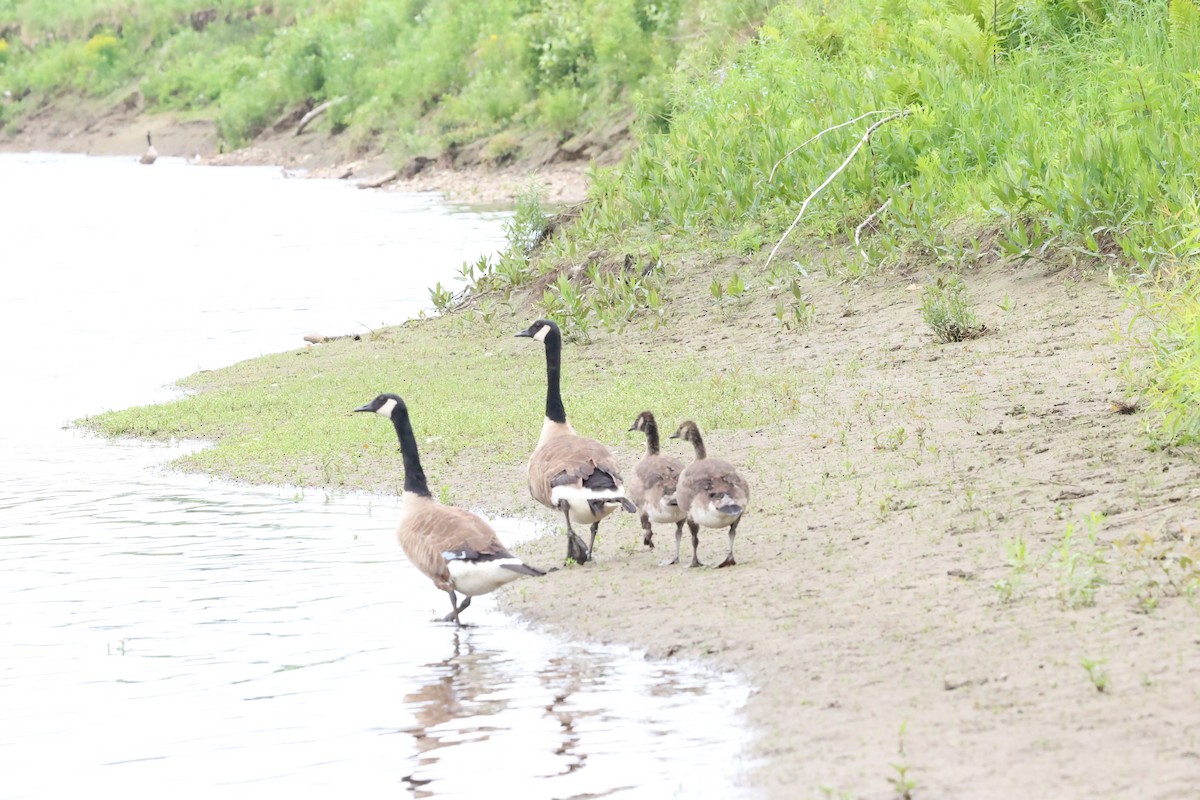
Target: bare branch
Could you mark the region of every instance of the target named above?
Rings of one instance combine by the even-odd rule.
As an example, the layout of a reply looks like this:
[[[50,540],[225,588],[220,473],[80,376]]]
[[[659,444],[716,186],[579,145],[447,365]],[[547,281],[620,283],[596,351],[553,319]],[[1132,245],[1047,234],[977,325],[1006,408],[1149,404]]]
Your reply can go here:
[[[853,119],[828,128],[818,133],[788,152],[776,162],[771,171],[768,181],[768,183],[773,182],[774,175],[781,163],[793,154],[824,135],[833,131],[852,124],[872,115],[883,114],[895,114],[900,112],[894,110],[887,110],[869,111]]]
[[[797,216],[774,247],[769,255],[765,266],[769,266],[776,252],[802,218],[810,202],[832,182],[847,166],[861,148],[868,142],[871,135],[877,128],[890,121],[908,116],[912,111],[906,110],[894,113],[872,124],[864,133],[860,139],[839,167],[835,170],[805,199]]]
[[[879,208],[865,219],[860,225],[856,227],[854,240],[856,249],[858,249],[864,260],[869,263],[869,258],[864,250],[861,249],[860,242],[860,238],[862,229],[869,224],[879,215],[891,205],[893,198],[889,197]]]

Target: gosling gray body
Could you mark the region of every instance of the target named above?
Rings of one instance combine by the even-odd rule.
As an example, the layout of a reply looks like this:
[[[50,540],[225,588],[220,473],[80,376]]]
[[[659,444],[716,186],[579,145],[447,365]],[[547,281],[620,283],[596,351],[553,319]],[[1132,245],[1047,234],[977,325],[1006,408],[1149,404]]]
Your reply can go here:
[[[644,432],[647,442],[646,453],[631,473],[627,486],[630,499],[639,507],[641,524],[643,531],[643,544],[654,549],[652,523],[672,523],[676,524],[675,539],[676,545],[674,561],[666,563],[677,563],[682,531],[686,515],[685,510],[679,506],[675,498],[678,482],[684,466],[677,458],[660,453],[660,441],[658,425],[652,413],[645,411],[640,413],[629,430]]]
[[[692,567],[702,566],[697,554],[699,527],[728,528],[729,549],[726,558],[718,567],[735,566],[734,543],[737,527],[749,501],[749,486],[729,461],[709,458],[699,429],[695,422],[685,421],[670,438],[680,438],[692,443],[696,459],[685,467],[679,479],[675,499],[685,514],[693,545]],[[678,561],[678,541],[676,552],[674,563]]]

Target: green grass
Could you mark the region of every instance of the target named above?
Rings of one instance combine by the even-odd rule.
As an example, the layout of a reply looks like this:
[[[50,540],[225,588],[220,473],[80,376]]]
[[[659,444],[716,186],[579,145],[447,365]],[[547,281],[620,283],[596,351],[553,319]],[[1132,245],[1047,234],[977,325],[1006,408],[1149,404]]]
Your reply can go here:
[[[285,112],[338,100],[320,124],[360,142],[390,146],[398,156],[470,142],[516,128],[562,140],[625,113],[636,104],[663,105],[660,95],[682,49],[710,51],[763,13],[763,0],[706,0],[702,2],[619,0],[555,0],[534,4],[511,0],[483,0],[471,3],[430,3],[414,0],[281,0],[266,4],[252,0],[214,0],[201,6],[182,0],[0,0],[0,31],[14,31],[0,65],[0,90],[10,91],[17,102],[2,108],[3,120],[15,126],[47,98],[73,93],[105,98],[112,92],[141,90],[149,109],[178,109],[212,116],[229,146],[244,145]],[[95,35],[113,38],[99,59],[86,45]]]
[[[829,3],[806,2],[776,5],[751,39],[700,70],[676,72],[665,112],[641,120],[642,143],[621,166],[597,174],[580,220],[546,255],[558,262],[599,247],[634,252],[665,241],[664,257],[695,249],[717,254],[759,253],[750,272],[766,270],[761,250],[772,247],[795,220],[803,202],[843,164],[870,124],[894,112],[908,112],[887,122],[813,201],[780,254],[810,268],[815,260],[845,280],[896,267],[957,271],[1003,259],[1043,267],[1111,270],[1134,284],[1168,271],[1178,276],[1166,293],[1153,296],[1151,370],[1145,378],[1160,413],[1153,422],[1171,443],[1200,440],[1195,364],[1200,362],[1195,290],[1200,243],[1195,153],[1200,146],[1200,106],[1190,101],[1200,80],[1200,7],[1190,0],[1064,0],[924,2],[920,0]],[[858,123],[829,130],[867,113]]]
[[[452,316],[389,331],[370,341],[344,342],[247,361],[215,372],[198,373],[180,383],[195,392],[174,402],[107,413],[83,421],[105,435],[216,440],[213,447],[185,457],[181,466],[254,482],[357,487],[377,486],[380,475],[400,476],[394,431],[386,425],[349,412],[384,391],[397,392],[408,401],[423,458],[432,476],[460,471],[465,455],[480,470],[522,464],[532,450],[541,428],[545,393],[544,349],[512,337],[513,332]],[[646,353],[615,363],[587,349],[568,345],[564,354],[564,402],[573,425],[582,434],[637,452],[645,445],[626,431],[638,412],[651,408],[666,427],[692,417],[708,430],[760,426],[795,412],[801,376],[789,374],[779,376],[710,370],[694,359],[662,359]]]
[[[851,0],[840,2],[569,0],[427,3],[416,0],[212,0],[213,16],[200,21],[186,0],[0,0],[0,95],[0,122],[9,130],[58,95],[83,94],[122,102],[138,89],[149,107],[215,117],[227,146],[245,144],[279,118],[326,101],[337,101],[317,123],[356,144],[387,147],[397,158],[475,143],[495,163],[521,157],[528,142],[562,139],[636,112],[637,145],[621,165],[594,172],[589,203],[572,226],[532,259],[511,257],[480,271],[484,287],[504,296],[592,253],[630,254],[638,267],[677,263],[683,254],[742,257],[747,267],[714,283],[725,309],[732,289],[755,293],[781,282],[766,275],[766,255],[796,221],[778,261],[801,272],[819,267],[849,281],[891,268],[962,271],[1001,259],[1059,268],[1112,270],[1123,282],[1143,289],[1141,310],[1151,329],[1137,355],[1149,368],[1134,376],[1155,440],[1170,444],[1200,442],[1195,364],[1199,363],[1200,174],[1194,154],[1200,151],[1200,7],[1192,0]],[[562,317],[570,335],[585,342],[597,328],[618,330],[634,317],[666,321],[664,270],[651,270],[635,283],[619,282],[609,262],[577,279],[539,284],[542,310]],[[804,330],[815,314],[797,282],[773,312],[781,330]]]

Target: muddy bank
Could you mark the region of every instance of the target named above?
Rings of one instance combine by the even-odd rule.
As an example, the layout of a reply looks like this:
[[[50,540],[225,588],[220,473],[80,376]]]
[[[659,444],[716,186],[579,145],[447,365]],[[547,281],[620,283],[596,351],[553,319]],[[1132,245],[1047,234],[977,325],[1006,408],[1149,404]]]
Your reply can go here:
[[[1172,798],[1189,795],[1200,778],[1200,619],[1188,592],[1200,534],[1200,468],[1183,454],[1145,450],[1139,414],[1116,414],[1112,403],[1126,400],[1117,370],[1124,353],[1112,332],[1129,321],[1118,293],[1094,276],[995,267],[965,276],[990,335],[968,343],[936,345],[918,313],[923,277],[891,274],[852,284],[817,276],[806,287],[818,312],[812,329],[780,334],[768,298],[715,307],[707,298],[711,274],[754,269],[751,261],[713,265],[699,257],[673,274],[671,323],[664,329],[598,335],[592,348],[567,346],[564,368],[568,397],[577,362],[600,355],[616,369],[634,353],[655,353],[665,361],[700,354],[709,374],[732,382],[755,370],[793,376],[779,420],[740,430],[716,428],[700,413],[710,452],[733,460],[752,481],[754,501],[738,532],[738,566],[720,570],[657,566],[672,545],[670,531],[660,528],[656,550],[645,550],[633,515],[610,519],[601,529],[596,562],[514,585],[500,597],[506,608],[570,636],[634,645],[655,659],[696,658],[743,674],[756,689],[745,712],[758,733],[747,782],[771,798],[884,797],[918,797]],[[537,516],[554,526],[560,519],[526,498],[521,464],[486,469],[467,460],[439,464],[429,459],[462,504]],[[391,166],[327,151],[273,150],[265,143],[221,163],[273,163],[338,176],[355,164],[346,180],[384,175]],[[131,117],[123,134],[79,131],[67,141],[92,143],[88,152],[138,155],[146,119]],[[488,346],[536,391],[543,374],[537,354],[508,333]],[[206,135],[202,126],[177,121],[154,131],[161,153],[184,156]],[[429,339],[429,358],[443,358],[467,327],[443,320],[409,327],[406,335]],[[547,567],[562,563],[563,539],[553,535],[520,548],[523,558]],[[699,557],[714,564],[724,551],[724,533],[704,532]],[[635,434],[611,443],[629,471],[643,446]],[[521,312],[499,328],[515,331],[529,322]],[[691,454],[669,441],[665,449],[687,460]],[[527,177],[516,168],[507,179],[521,187]],[[612,425],[624,429],[642,407]],[[534,428],[511,435],[532,443]]]
[[[790,370],[797,379],[797,414],[755,430],[708,432],[708,453],[734,460],[752,481],[754,500],[738,531],[738,566],[720,570],[658,566],[673,546],[673,531],[662,525],[654,551],[643,549],[636,518],[626,514],[603,525],[595,562],[504,593],[505,608],[570,636],[642,647],[650,658],[703,658],[743,673],[757,689],[745,712],[760,735],[750,782],[772,798],[897,797],[908,780],[914,797],[1009,798],[1182,797],[1200,780],[1200,617],[1184,586],[1200,537],[1200,471],[1193,459],[1145,449],[1139,416],[1115,413],[1113,403],[1124,399],[1117,369],[1124,352],[1111,333],[1128,322],[1119,294],[1097,278],[995,268],[967,279],[991,335],[961,344],[935,344],[920,317],[918,281],[895,275],[855,287],[817,280],[812,291],[819,318],[811,331],[778,335],[766,304],[726,314],[695,302],[666,333],[604,340],[602,349],[653,348],[665,358],[702,349],[716,371]],[[557,534],[524,549],[523,557],[546,566],[561,564],[566,544]],[[718,564],[727,543],[723,530],[701,533],[700,560]],[[630,470],[642,445],[631,433],[621,452]],[[567,348],[565,384],[587,350]],[[663,449],[689,461],[688,449],[668,441]]]
[[[548,205],[566,206],[586,199],[586,169],[592,164],[614,164],[628,147],[628,122],[564,143],[530,141],[521,160],[498,165],[481,160],[482,143],[450,154],[436,153],[396,165],[387,154],[377,149],[353,147],[346,139],[311,126],[297,136],[298,116],[286,115],[247,148],[222,153],[220,136],[211,120],[188,118],[174,113],[148,114],[140,109],[135,94],[127,102],[115,109],[87,100],[62,100],[24,120],[16,135],[0,133],[0,152],[56,152],[137,158],[146,152],[148,131],[160,156],[183,158],[202,165],[274,165],[313,177],[340,179],[390,191],[438,192],[451,202],[473,205],[511,205],[519,192],[526,190],[532,178],[540,185]]]

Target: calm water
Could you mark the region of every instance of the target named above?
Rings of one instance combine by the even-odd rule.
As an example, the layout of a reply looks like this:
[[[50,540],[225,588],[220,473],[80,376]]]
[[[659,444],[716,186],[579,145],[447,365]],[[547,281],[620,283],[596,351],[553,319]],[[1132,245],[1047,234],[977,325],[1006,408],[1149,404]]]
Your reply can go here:
[[[284,790],[292,797],[528,797],[732,797],[745,736],[736,714],[747,693],[739,684],[690,665],[659,665],[623,650],[580,646],[527,630],[481,598],[472,605],[466,630],[431,622],[449,602],[405,562],[391,533],[396,499],[241,487],[173,473],[163,467],[182,447],[107,443],[66,428],[68,420],[103,410],[172,397],[169,382],[191,371],[298,346],[306,332],[338,334],[401,321],[428,304],[427,286],[449,281],[461,262],[500,246],[502,217],[454,212],[430,197],[359,191],[342,183],[286,179],[278,169],[195,167],[167,159],[147,169],[128,159],[0,155],[0,313],[6,333],[0,433],[0,798],[127,797],[256,797]],[[537,534],[528,521],[494,521],[509,543]]]

